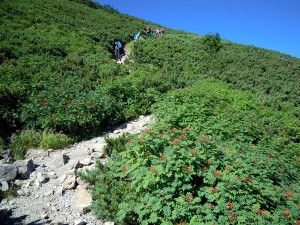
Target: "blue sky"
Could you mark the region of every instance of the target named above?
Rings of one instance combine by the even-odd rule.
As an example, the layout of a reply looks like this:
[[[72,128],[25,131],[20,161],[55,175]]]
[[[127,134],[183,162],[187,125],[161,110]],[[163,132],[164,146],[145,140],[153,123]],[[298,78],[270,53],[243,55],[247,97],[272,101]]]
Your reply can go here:
[[[242,44],[246,44],[277,51],[299,58],[300,58],[300,0],[184,0],[149,0],[145,1],[141,0],[94,0],[102,5],[107,4],[118,10],[119,12],[133,16],[174,29],[182,30],[203,35],[210,33],[219,33],[222,38],[228,40]]]

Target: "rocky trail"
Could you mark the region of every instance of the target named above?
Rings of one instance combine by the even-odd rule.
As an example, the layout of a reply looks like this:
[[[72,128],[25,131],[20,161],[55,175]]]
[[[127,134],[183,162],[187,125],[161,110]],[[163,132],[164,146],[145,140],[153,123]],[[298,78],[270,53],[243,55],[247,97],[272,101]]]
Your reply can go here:
[[[95,165],[96,159],[105,164],[107,159],[103,152],[105,144],[104,136],[117,137],[123,133],[128,134],[138,133],[145,129],[151,121],[151,116],[140,116],[137,120],[124,124],[112,131],[90,140],[74,144],[68,148],[54,151],[48,150],[28,150],[26,160],[15,161],[13,164],[0,164],[0,177],[3,189],[8,183],[18,188],[18,197],[10,199],[3,199],[0,206],[0,224],[30,224],[34,225],[45,224],[73,224],[80,225],[88,224],[103,225],[113,224],[113,222],[103,221],[95,218],[90,211],[91,196],[87,190],[87,184],[76,175],[80,171],[84,171],[88,169],[92,169]]]

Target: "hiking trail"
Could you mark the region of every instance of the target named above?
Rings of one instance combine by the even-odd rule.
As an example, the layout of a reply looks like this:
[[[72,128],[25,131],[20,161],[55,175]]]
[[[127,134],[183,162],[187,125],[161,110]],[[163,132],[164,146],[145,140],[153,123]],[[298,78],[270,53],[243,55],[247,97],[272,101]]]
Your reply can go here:
[[[15,179],[12,184],[18,188],[17,192],[19,196],[11,199],[3,199],[0,208],[0,224],[67,224],[82,225],[86,224],[93,225],[111,225],[115,223],[111,222],[106,222],[94,217],[90,211],[90,207],[92,199],[90,194],[87,190],[87,184],[76,175],[79,171],[83,172],[90,169],[94,168],[96,160],[100,160],[103,164],[107,162],[107,157],[102,150],[106,144],[104,138],[105,135],[114,138],[124,134],[133,134],[138,133],[147,128],[147,126],[152,120],[152,116],[140,116],[137,120],[121,125],[111,132],[104,133],[97,137],[87,141],[76,143],[67,148],[55,151],[47,150],[28,150],[26,160],[20,160],[30,168],[28,165],[33,165],[33,171],[30,171],[29,179]],[[3,218],[4,222],[1,221],[1,213]]]
[[[125,60],[129,58],[131,45],[131,42],[130,42],[124,46],[124,55],[122,56],[120,61],[117,61],[118,64],[124,64]]]

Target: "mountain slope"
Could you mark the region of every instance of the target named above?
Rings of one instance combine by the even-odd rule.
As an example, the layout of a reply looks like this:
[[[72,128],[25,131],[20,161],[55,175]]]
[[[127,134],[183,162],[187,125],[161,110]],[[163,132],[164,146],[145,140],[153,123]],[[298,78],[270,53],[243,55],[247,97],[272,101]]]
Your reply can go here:
[[[91,185],[94,201],[93,209],[96,215],[124,224],[280,224],[299,223],[300,125],[299,91],[300,59],[272,51],[222,40],[219,34],[198,35],[169,29],[161,36],[152,35],[152,39],[145,39],[144,25],[149,24],[154,28],[162,26],[121,14],[112,8],[101,6],[88,0],[2,0],[0,7],[1,22],[0,27],[0,134],[0,149],[11,148],[15,157],[24,157],[28,148],[41,148],[45,133],[67,135],[74,142],[94,135],[110,127],[143,114],[153,113],[157,122],[151,128],[134,137],[123,136],[120,140],[108,140],[107,155],[111,158],[106,166],[98,164],[96,169],[84,177]],[[130,58],[119,65],[114,59],[113,43],[118,38],[125,44],[131,41]],[[133,34],[142,31],[142,39],[132,43]]]
[[[52,129],[76,136],[81,135],[84,128],[88,134],[116,123],[135,117],[139,114],[149,112],[150,105],[160,99],[160,95],[174,89],[193,85],[197,80],[210,77],[220,79],[242,90],[251,90],[260,102],[277,110],[288,111],[299,118],[300,60],[283,54],[250,46],[242,45],[223,40],[213,34],[202,37],[198,35],[175,30],[167,29],[164,36],[157,37],[153,35],[151,40],[142,39],[132,44],[131,59],[135,62],[118,65],[113,61],[113,44],[115,39],[121,39],[124,45],[132,40],[134,34],[140,31],[145,35],[144,24],[149,24],[154,28],[162,26],[119,13],[110,7],[99,5],[90,1],[47,0],[35,1],[10,1],[6,0],[1,3],[0,88],[0,110],[1,136],[6,137],[17,128]]]
[[[98,80],[108,77],[122,75],[124,71],[119,71],[118,67],[111,60],[113,56],[113,44],[115,39],[119,38],[125,43],[131,40],[134,34],[145,26],[145,22],[126,15],[121,15],[111,9],[84,0],[96,7],[92,7],[73,1],[45,1],[2,1],[1,6],[1,47],[0,51],[1,73],[0,94],[1,110],[1,123],[6,129],[1,130],[2,136],[13,124],[20,126],[20,118],[15,118],[15,113],[19,113],[20,102],[26,102],[30,93],[36,90],[44,89],[43,85],[47,82],[47,87],[56,88],[55,80],[64,83],[64,79],[69,79],[70,83],[66,82],[66,86],[72,85],[74,90],[87,92],[95,89]],[[67,93],[65,97],[75,97]]]

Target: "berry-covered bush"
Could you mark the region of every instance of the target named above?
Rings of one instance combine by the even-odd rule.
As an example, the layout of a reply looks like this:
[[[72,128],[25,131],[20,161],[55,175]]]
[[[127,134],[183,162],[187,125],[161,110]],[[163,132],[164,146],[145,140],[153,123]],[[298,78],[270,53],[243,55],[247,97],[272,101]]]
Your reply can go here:
[[[75,135],[80,135],[83,128],[86,133],[90,132],[97,128],[99,129],[104,123],[108,124],[119,120],[120,116],[117,111],[116,105],[116,100],[112,97],[108,95],[103,91],[91,90],[83,84],[79,83],[75,83],[81,80],[79,80],[70,77],[63,82],[58,81],[49,83],[48,86],[46,82],[41,88],[31,93],[26,102],[19,104],[22,106],[20,114],[20,119],[27,127],[41,129],[51,129],[64,132]]]
[[[123,224],[294,224],[300,216],[299,205],[300,200],[299,177],[299,144],[294,141],[297,136],[298,128],[288,123],[298,124],[299,120],[288,113],[278,112],[262,105],[248,92],[239,92],[219,82],[213,80],[207,81],[202,80],[192,87],[174,91],[167,94],[163,100],[155,104],[153,111],[156,116],[156,124],[152,130],[148,129],[138,136],[128,138],[123,137],[119,140],[109,140],[108,147],[111,157],[107,165],[103,166],[99,164],[96,170],[83,176],[92,184],[91,188],[94,200],[93,210],[96,215]]]
[[[114,152],[111,160],[106,167],[98,165],[98,170],[85,176],[93,185],[92,191],[94,200],[94,211],[97,216],[112,219],[118,223],[123,224],[231,224],[239,223],[244,224],[256,223],[261,224],[292,224],[300,216],[299,205],[300,200],[297,170],[293,166],[293,162],[280,155],[273,152],[268,152],[263,148],[242,143],[228,142],[221,142],[218,136],[209,136],[186,127],[182,129],[174,128],[170,131],[160,132],[147,130],[139,136],[129,139],[126,145],[126,150],[119,153]]]

